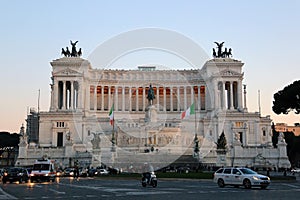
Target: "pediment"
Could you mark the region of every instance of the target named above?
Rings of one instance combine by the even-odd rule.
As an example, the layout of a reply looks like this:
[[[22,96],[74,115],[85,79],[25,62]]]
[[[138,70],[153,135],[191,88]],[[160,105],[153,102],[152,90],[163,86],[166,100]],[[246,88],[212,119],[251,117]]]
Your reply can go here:
[[[220,75],[223,76],[240,76],[241,74],[237,72],[230,70],[224,70],[220,72]]]
[[[83,74],[75,70],[68,68],[61,70],[52,74],[55,76],[69,76],[67,75],[76,76],[80,76]]]

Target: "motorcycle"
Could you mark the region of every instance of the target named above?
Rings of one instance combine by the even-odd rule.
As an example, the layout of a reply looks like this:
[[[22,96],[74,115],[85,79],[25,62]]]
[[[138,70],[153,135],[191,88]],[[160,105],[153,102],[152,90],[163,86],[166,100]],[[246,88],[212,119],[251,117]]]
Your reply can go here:
[[[142,176],[142,186],[145,187],[148,185],[152,186],[153,187],[157,187],[157,178],[154,172],[147,172],[149,173],[144,173]]]

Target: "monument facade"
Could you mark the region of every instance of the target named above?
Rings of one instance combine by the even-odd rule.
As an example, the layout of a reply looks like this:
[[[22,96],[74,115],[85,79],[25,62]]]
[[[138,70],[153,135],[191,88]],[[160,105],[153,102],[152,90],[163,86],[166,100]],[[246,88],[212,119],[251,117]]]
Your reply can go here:
[[[61,51],[64,57],[51,61],[52,70],[51,99],[49,111],[40,112],[39,139],[36,144],[20,144],[20,154],[17,161],[19,165],[30,165],[35,159],[45,156],[58,161],[61,166],[72,165],[73,160],[78,160],[81,166],[98,166],[104,164],[117,167],[130,168],[138,163],[151,162],[158,168],[170,164],[182,155],[191,156],[203,165],[218,166],[222,165],[235,166],[248,166],[289,167],[284,138],[281,139],[277,149],[272,147],[271,116],[263,116],[259,113],[247,111],[246,87],[243,83],[244,75],[242,62],[231,58],[231,51],[222,52],[223,43],[217,43],[218,51],[214,51],[214,58],[195,69],[171,70],[161,70],[154,66],[141,66],[134,70],[95,69],[88,60],[81,58],[81,48],[78,54],[75,45],[71,40],[72,52],[66,53],[69,49]],[[218,153],[216,143],[223,132],[227,141],[227,145],[221,157]],[[181,120],[181,113],[190,109],[195,113]],[[111,108],[113,108],[114,122],[111,126],[109,115]],[[197,138],[197,149],[195,153],[195,138]]]

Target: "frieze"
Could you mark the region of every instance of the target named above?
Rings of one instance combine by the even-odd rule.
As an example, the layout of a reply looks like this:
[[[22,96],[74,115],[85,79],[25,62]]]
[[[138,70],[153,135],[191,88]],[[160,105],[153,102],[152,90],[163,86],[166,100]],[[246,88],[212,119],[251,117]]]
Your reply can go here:
[[[79,72],[71,69],[69,68],[62,70],[52,74],[54,75],[52,76],[60,76],[64,75],[62,76],[69,75],[73,75],[74,77],[74,75],[78,76],[82,76],[82,73]]]
[[[220,72],[220,75],[223,76],[241,76],[241,74],[231,70],[224,70]]]

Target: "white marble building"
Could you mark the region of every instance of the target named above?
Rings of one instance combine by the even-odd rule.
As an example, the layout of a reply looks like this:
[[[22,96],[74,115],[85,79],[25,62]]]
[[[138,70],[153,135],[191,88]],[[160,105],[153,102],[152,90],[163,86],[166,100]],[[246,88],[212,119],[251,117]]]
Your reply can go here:
[[[200,154],[196,156],[201,163],[210,165],[290,167],[286,152],[286,145],[282,137],[277,149],[272,147],[271,138],[271,121],[270,116],[262,116],[258,113],[249,112],[246,103],[246,88],[243,84],[243,62],[229,58],[216,58],[209,60],[200,69],[170,70],[160,70],[154,66],[139,67],[135,70],[122,70],[96,69],[92,67],[88,60],[77,57],[64,57],[52,61],[51,101],[49,111],[40,112],[39,143],[35,144],[20,143],[20,153],[16,164],[23,165],[32,164],[34,159],[46,156],[56,160],[63,166],[70,165],[76,158],[83,165],[97,166],[101,163],[117,166],[132,165],[136,163],[151,162],[160,167],[168,165],[182,155],[188,155],[193,156],[194,138],[196,132],[199,140]],[[226,154],[218,154],[215,144],[223,131],[227,141]],[[196,114],[181,120],[181,113],[194,103]],[[147,98],[147,93],[151,83],[155,93],[155,98],[150,108]],[[114,104],[114,126],[110,126],[108,113]],[[116,145],[111,145],[113,140]],[[144,152],[148,149],[149,153]]]

